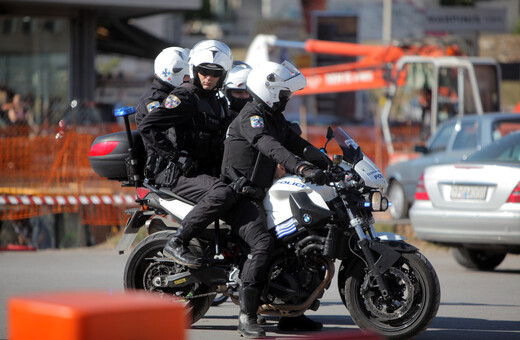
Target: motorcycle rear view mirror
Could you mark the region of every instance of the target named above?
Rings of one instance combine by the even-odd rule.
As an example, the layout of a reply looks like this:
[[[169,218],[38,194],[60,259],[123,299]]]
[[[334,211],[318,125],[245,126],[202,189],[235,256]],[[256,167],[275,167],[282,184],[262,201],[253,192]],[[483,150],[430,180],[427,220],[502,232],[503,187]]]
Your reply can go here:
[[[320,166],[320,168],[326,168],[333,165],[333,164],[329,157],[324,153],[315,147],[313,146],[308,146],[304,149],[303,154],[304,158],[308,161],[313,163],[317,163],[316,165]],[[321,166],[322,163],[325,166]]]
[[[327,139],[325,144],[323,148],[321,148],[325,151],[328,144],[334,137],[334,133],[333,129],[329,126],[327,129],[326,138]]]

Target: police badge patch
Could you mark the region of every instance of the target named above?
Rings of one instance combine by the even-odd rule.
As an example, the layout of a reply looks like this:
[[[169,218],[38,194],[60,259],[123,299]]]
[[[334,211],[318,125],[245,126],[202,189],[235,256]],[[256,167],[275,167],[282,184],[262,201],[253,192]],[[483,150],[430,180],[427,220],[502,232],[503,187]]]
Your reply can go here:
[[[250,118],[250,120],[252,128],[260,128],[264,127],[264,125],[263,118],[259,116],[254,116]]]
[[[155,108],[159,106],[161,104],[157,101],[153,101],[146,105],[147,111],[150,112]]]
[[[177,96],[170,94],[165,100],[164,105],[165,107],[170,109],[173,108],[177,107],[181,102],[179,98]]]

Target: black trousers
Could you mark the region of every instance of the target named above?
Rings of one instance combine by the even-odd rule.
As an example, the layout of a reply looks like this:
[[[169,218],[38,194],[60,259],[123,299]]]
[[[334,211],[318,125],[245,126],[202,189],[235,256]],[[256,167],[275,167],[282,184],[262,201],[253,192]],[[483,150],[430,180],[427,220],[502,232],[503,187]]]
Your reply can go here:
[[[262,288],[267,278],[267,272],[270,256],[274,248],[274,240],[267,230],[266,215],[261,202],[252,200],[242,197],[237,198],[235,192],[226,184],[219,179],[205,174],[192,177],[180,176],[171,187],[171,191],[198,204],[186,215],[181,224],[190,237],[195,237],[217,218],[221,218],[230,225],[234,233],[246,242],[250,250],[241,272],[241,279],[244,286],[252,286]]]
[[[187,235],[194,237],[201,232],[211,223],[223,215],[236,202],[236,194],[229,186],[217,178],[206,174],[201,174],[191,177],[179,176],[170,188],[172,192],[184,198],[188,199],[197,203],[193,209],[186,215],[181,224]]]
[[[225,214],[224,219],[232,228],[234,233],[246,242],[250,249],[249,253],[241,271],[240,277],[244,287],[251,287],[262,288],[267,278],[267,273],[270,257],[274,249],[274,239],[268,231],[265,211],[263,207],[262,202],[248,199],[243,197],[239,197],[235,205]]]

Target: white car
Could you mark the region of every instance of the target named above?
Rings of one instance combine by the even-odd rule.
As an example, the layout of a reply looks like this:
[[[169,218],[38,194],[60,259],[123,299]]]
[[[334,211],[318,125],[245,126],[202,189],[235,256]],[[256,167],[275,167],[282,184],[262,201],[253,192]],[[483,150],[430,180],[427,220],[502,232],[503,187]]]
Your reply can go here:
[[[520,254],[520,132],[515,132],[483,148],[479,151],[469,156],[465,162],[449,165],[440,165],[427,167],[417,185],[414,202],[410,211],[411,222],[417,237],[424,240],[452,247],[454,256],[458,263],[465,267],[480,270],[492,270],[502,262],[508,252]]]

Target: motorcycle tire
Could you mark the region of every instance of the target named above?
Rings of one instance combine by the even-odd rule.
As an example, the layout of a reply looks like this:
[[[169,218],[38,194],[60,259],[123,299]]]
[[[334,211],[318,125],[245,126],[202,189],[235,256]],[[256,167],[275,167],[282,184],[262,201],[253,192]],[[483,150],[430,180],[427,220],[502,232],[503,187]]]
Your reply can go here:
[[[147,282],[147,273],[153,272],[163,274],[172,274],[176,272],[184,271],[186,267],[176,264],[172,266],[149,260],[155,257],[163,257],[162,251],[166,243],[175,231],[159,231],[148,236],[139,243],[130,254],[125,267],[124,274],[124,286],[125,290],[131,290],[140,289],[168,296],[174,295],[181,299],[187,296],[193,296],[202,295],[201,297],[186,299],[187,309],[191,315],[191,324],[195,323],[206,314],[211,305],[215,296],[211,291],[208,287],[202,284],[190,287],[186,291],[186,287],[177,290],[173,288],[164,288],[158,291],[151,283]],[[195,253],[201,252],[200,245],[198,245],[198,241],[194,239],[190,243],[190,250]]]
[[[422,332],[433,322],[439,307],[441,294],[439,280],[432,265],[420,252],[402,254],[400,259],[388,270],[383,274],[387,282],[391,299],[386,300],[382,298],[374,278],[366,272],[366,264],[361,260],[346,272],[344,284],[338,283],[344,287],[342,299],[355,323],[362,329],[366,329],[381,335],[388,339],[399,339],[415,337]],[[394,304],[387,304],[388,300]]]
[[[217,296],[212,303],[212,306],[218,306],[226,301],[227,301],[228,297],[224,295],[221,294]]]

